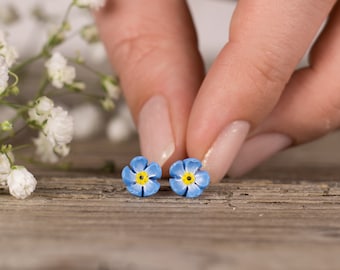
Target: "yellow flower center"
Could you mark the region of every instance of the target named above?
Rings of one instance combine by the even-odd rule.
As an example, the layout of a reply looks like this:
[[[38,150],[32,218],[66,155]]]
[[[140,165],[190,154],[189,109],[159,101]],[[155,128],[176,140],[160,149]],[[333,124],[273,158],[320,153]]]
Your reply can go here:
[[[147,173],[148,172],[142,171],[140,173],[139,171],[136,175],[136,183],[138,183],[140,185],[144,185],[149,181],[149,177]]]
[[[195,181],[195,177],[193,173],[189,172],[185,172],[182,177],[182,180],[185,185],[190,185],[194,183]]]

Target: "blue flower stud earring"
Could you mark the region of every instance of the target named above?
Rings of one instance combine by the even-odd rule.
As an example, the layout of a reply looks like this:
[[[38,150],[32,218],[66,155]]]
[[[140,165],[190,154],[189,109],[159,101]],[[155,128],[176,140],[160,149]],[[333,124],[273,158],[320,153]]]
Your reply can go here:
[[[137,156],[130,161],[130,166],[125,166],[122,171],[122,179],[125,184],[128,191],[132,194],[136,196],[143,197],[151,196],[158,192],[161,184],[157,180],[161,178],[162,172],[161,167],[156,163],[152,161],[149,165],[147,159],[142,156]]]
[[[190,198],[194,198],[200,196],[203,192],[205,188],[209,185],[210,181],[210,176],[206,171],[200,170],[202,166],[201,162],[199,160],[192,158],[188,158],[186,159],[177,161],[170,166],[169,172],[171,177],[169,181],[171,189],[178,195],[183,196]]]

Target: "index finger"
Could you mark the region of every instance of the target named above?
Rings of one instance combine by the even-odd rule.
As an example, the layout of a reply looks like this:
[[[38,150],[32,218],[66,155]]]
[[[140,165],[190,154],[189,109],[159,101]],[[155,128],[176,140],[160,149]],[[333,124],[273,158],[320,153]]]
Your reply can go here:
[[[205,79],[193,106],[189,122],[187,140],[187,147],[189,155],[203,160],[204,168],[210,172],[213,181],[221,179],[227,171],[249,131],[256,126],[269,114],[276,104],[286,84],[298,63],[303,56],[332,7],[336,1],[302,0],[290,1],[240,0],[235,11],[231,24],[230,39],[219,55]]]

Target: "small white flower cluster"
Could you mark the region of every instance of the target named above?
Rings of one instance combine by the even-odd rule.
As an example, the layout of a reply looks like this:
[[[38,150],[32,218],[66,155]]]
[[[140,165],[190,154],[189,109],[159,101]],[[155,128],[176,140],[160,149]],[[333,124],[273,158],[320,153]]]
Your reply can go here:
[[[51,163],[56,163],[60,157],[64,157],[68,155],[70,150],[68,144],[72,141],[74,129],[74,125],[72,117],[68,113],[68,112],[61,107],[55,107],[53,101],[45,96],[43,96],[36,100],[33,108],[28,111],[29,119],[30,122],[42,130],[39,134],[38,138],[34,139],[34,143],[36,147],[36,153],[42,162]]]
[[[108,111],[113,110],[115,106],[114,101],[114,100],[118,100],[121,91],[117,83],[112,77],[108,76],[105,76],[101,81],[102,86],[106,94],[106,96],[102,101],[102,105],[104,109]]]
[[[74,137],[83,138],[87,136],[94,135],[104,126],[103,116],[97,107],[83,106],[72,112],[77,121],[77,134],[75,131],[73,116],[60,106],[56,106],[51,98],[57,95],[75,94],[101,102],[102,107],[107,110],[115,109],[115,102],[119,99],[120,91],[117,80],[113,77],[96,70],[91,64],[86,62],[77,51],[76,57],[66,57],[57,51],[59,46],[78,33],[88,45],[100,45],[103,51],[103,47],[100,41],[98,31],[94,25],[85,25],[81,31],[74,31],[71,22],[71,11],[75,8],[85,8],[97,10],[105,5],[106,0],[70,0],[69,6],[65,9],[65,13],[57,27],[48,37],[36,54],[16,62],[18,55],[17,50],[8,43],[6,33],[0,29],[0,177],[0,185],[9,189],[10,194],[20,199],[28,197],[35,189],[37,182],[33,175],[24,167],[14,164],[14,157],[13,153],[30,146],[35,146],[37,158],[44,163],[55,163],[70,153],[69,145]],[[20,91],[27,85],[21,75],[30,72],[29,66],[40,61],[45,61],[44,69],[39,87],[33,87],[33,94],[16,96],[27,91]],[[81,81],[76,81],[76,70],[75,66],[79,66],[96,76],[102,87],[103,92],[93,94],[85,88],[85,83]],[[115,132],[113,140],[123,140],[128,137],[132,128],[123,120],[125,114],[121,114],[119,118],[110,125],[110,133]],[[13,147],[9,142],[27,128],[38,130],[38,135],[28,144],[20,144]],[[7,24],[19,19],[13,8],[11,15],[0,12],[0,17],[4,14]],[[36,16],[39,21],[45,22],[44,15],[37,11]],[[33,100],[27,97],[36,96]],[[63,89],[67,91],[58,90]]]
[[[9,76],[8,73],[8,67],[4,57],[0,55],[0,95],[5,91],[8,85]]]
[[[82,8],[88,8],[92,9],[97,10],[101,8],[105,5],[106,0],[74,0],[75,5]]]
[[[64,56],[60,53],[58,52],[54,52],[49,60],[45,63],[45,67],[47,68],[47,72],[53,86],[59,89],[64,87],[64,85],[70,85],[73,83],[76,76],[76,72],[74,67],[68,65],[67,61]]]
[[[4,32],[0,30],[0,55],[4,57],[8,68],[11,68],[17,59],[18,58],[18,54],[15,48],[9,45],[6,39],[5,34]]]
[[[12,166],[11,163],[14,159],[13,155],[8,151],[7,154],[1,153],[0,156],[0,185],[4,186],[8,186],[10,194],[15,197],[19,199],[24,199],[28,197],[35,190],[37,182],[35,178],[25,167],[21,166]]]

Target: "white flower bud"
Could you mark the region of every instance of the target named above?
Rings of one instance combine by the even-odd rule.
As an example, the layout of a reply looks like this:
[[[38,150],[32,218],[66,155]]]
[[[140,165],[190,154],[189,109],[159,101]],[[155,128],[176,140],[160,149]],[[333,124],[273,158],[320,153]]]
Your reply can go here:
[[[42,125],[47,119],[51,112],[54,107],[54,103],[52,100],[45,96],[41,96],[43,97],[38,98],[35,103],[35,106],[28,111],[29,119],[31,121],[33,121],[40,125]]]
[[[113,101],[109,98],[108,97],[104,99],[101,101],[102,107],[103,105],[104,110],[108,111],[112,111],[115,107],[115,105]]]
[[[37,114],[42,115],[49,115],[51,111],[54,107],[54,101],[49,98],[45,96],[41,96],[43,97],[38,98],[36,102],[36,106],[35,107]]]
[[[2,131],[11,131],[13,128],[13,126],[11,122],[7,120],[6,120],[2,122],[1,122],[0,126]]]
[[[80,33],[82,38],[88,43],[90,44],[95,43],[99,41],[99,36],[98,31],[95,25],[88,25],[82,28]]]
[[[44,133],[54,146],[57,145],[62,145],[70,143],[72,139],[74,130],[74,125],[72,117],[68,113],[67,111],[60,107],[56,107],[51,110],[50,115],[43,129]]]
[[[112,77],[104,77],[101,82],[104,89],[110,98],[117,100],[119,98],[120,94],[120,89],[118,85],[114,80]]]
[[[35,190],[37,182],[34,176],[24,167],[20,166],[15,166],[10,172],[7,178],[7,182],[9,189],[10,194],[18,199],[24,199],[28,197]]]

